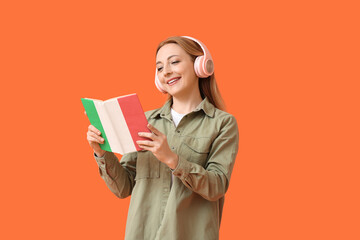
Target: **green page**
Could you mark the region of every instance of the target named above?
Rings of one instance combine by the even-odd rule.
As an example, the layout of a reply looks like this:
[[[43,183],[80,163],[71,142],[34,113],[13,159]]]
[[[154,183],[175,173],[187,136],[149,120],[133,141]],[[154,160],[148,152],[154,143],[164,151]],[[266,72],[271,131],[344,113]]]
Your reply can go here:
[[[95,106],[93,102],[93,100],[82,98],[81,99],[81,100],[91,124],[92,125],[100,131],[101,133],[102,138],[104,138],[104,144],[100,144],[101,149],[102,149],[106,151],[112,152],[105,133]]]

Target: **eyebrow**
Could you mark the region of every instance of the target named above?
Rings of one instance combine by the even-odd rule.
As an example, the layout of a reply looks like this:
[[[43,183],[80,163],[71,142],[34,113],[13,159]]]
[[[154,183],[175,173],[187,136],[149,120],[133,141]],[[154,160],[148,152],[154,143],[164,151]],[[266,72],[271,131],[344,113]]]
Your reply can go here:
[[[178,55],[172,55],[168,57],[167,60],[168,60],[173,57],[176,56],[180,56]],[[157,61],[159,62],[156,62],[156,66],[158,63],[161,63],[161,61]]]

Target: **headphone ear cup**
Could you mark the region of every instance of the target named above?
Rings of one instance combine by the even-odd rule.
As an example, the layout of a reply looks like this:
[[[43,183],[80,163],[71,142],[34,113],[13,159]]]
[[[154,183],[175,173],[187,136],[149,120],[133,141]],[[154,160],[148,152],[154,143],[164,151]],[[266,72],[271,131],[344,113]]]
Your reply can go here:
[[[205,69],[204,69],[206,73],[207,76],[211,76],[213,74],[214,70],[214,65],[212,59],[207,59],[204,65]]]
[[[155,84],[158,90],[163,93],[167,93],[161,86],[160,80],[159,79],[157,75],[157,70],[156,68],[155,77]]]
[[[204,66],[203,60],[204,62],[204,56],[200,56],[198,57],[197,57],[194,64],[194,68],[196,68],[196,69],[195,73],[196,72],[198,77],[202,78],[206,78],[208,76],[205,71],[203,64]]]
[[[202,77],[200,76],[202,75],[200,71],[201,67],[201,61],[200,63],[201,58],[200,60],[201,57],[197,57],[194,62],[194,68],[195,72],[198,77]]]
[[[209,51],[203,43],[196,39],[188,36],[182,36],[183,38],[187,38],[199,44],[202,49],[204,55],[200,56],[197,57],[194,62],[194,69],[197,76],[201,78],[205,78],[211,76],[214,72],[214,64],[211,55]]]

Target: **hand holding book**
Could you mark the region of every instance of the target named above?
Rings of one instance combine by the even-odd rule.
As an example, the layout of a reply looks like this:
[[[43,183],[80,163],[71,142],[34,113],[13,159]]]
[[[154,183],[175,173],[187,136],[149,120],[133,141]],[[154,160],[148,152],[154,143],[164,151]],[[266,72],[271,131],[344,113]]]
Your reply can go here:
[[[145,132],[140,132],[139,135],[144,137],[148,139],[149,140],[138,140],[137,142],[142,149],[152,152],[155,157],[160,161],[164,163],[171,169],[175,169],[177,165],[179,160],[178,155],[173,152],[169,147],[166,135],[161,132],[153,126],[149,124],[148,123],[148,127],[151,131],[151,133]]]
[[[101,149],[100,144],[104,144],[104,140],[101,136],[101,132],[92,125],[89,125],[87,135],[87,139],[90,145],[95,153],[98,157],[102,157],[105,153],[106,151]]]

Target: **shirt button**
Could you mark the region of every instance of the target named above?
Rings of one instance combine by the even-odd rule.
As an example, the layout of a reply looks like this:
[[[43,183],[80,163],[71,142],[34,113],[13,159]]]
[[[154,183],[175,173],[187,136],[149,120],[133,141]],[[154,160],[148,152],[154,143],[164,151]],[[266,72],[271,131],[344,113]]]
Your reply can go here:
[[[177,133],[180,133],[180,130],[177,130]]]
[[[103,166],[105,163],[104,161],[100,161],[100,162]]]
[[[173,150],[176,148],[173,146],[170,148]]]

